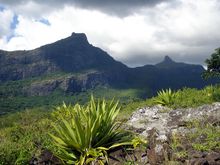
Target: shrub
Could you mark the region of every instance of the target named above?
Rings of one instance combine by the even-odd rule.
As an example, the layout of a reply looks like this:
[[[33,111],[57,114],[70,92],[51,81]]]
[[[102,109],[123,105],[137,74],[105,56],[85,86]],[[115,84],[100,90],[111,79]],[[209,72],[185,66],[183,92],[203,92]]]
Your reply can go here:
[[[207,88],[208,89],[199,90],[192,88],[184,88],[182,89],[177,91],[176,97],[174,103],[172,107],[175,108],[180,108],[178,107],[185,108],[192,107],[196,107],[204,104],[208,104],[212,103],[212,100],[211,93],[209,93],[211,90]]]
[[[154,98],[154,103],[164,106],[171,106],[174,102],[174,100],[176,96],[176,95],[170,88],[168,89],[159,91],[157,94],[157,97]]]
[[[193,88],[184,88],[179,90],[175,92],[172,92],[171,89],[170,89],[159,91],[157,96],[146,101],[146,105],[151,106],[158,104],[165,106],[167,106],[173,108],[180,108],[197,107],[206,104],[211,104],[211,103],[220,101],[220,84],[212,86],[213,85],[211,85],[204,88],[200,90]]]
[[[90,163],[95,161],[101,164],[106,161],[108,161],[107,152],[114,148],[120,147],[126,145],[131,145],[133,143],[137,144],[137,139],[133,138],[135,137],[128,132],[120,131],[116,122],[115,121],[116,117],[119,112],[118,103],[114,103],[113,99],[110,103],[106,103],[105,100],[96,102],[92,96],[89,103],[85,108],[77,104],[74,106],[67,106],[63,105],[61,109],[74,112],[68,114],[73,114],[70,119],[64,117],[61,113],[57,113],[61,120],[53,125],[56,131],[56,134],[50,134],[53,139],[55,144],[59,149],[59,154],[57,155],[64,163],[69,164],[79,164],[81,165]]]

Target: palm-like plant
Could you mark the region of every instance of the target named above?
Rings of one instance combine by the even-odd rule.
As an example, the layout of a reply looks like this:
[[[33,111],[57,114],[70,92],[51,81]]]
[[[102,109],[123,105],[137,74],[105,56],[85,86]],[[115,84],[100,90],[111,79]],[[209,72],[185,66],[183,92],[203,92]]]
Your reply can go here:
[[[176,95],[170,88],[168,89],[159,91],[158,93],[157,91],[157,96],[154,100],[155,103],[163,106],[171,106],[173,103],[176,96]]]
[[[51,134],[51,136],[54,140],[59,149],[58,157],[66,164],[77,164],[81,165],[88,164],[94,161],[99,162],[99,164],[103,164],[103,162],[108,161],[107,156],[107,152],[112,149],[118,147],[125,145],[131,145],[135,142],[134,138],[130,133],[126,132],[119,131],[118,126],[115,121],[117,115],[120,109],[117,102],[115,104],[113,100],[107,104],[105,100],[96,102],[92,96],[90,103],[85,107],[78,105],[65,107],[74,112],[73,115],[69,120],[62,117],[62,115],[60,116],[61,120],[58,124],[53,124],[56,134]]]

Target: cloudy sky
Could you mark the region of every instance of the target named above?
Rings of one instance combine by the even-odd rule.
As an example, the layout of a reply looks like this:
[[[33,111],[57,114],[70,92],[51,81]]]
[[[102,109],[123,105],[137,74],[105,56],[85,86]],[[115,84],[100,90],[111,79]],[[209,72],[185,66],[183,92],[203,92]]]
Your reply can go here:
[[[0,0],[0,49],[7,50],[20,50],[36,48],[40,46],[69,36],[73,32],[82,32],[86,34],[90,43],[103,49],[116,59],[121,61],[130,66],[138,66],[146,64],[153,64],[161,61],[164,55],[168,55],[177,61],[182,61],[192,63],[203,64],[204,59],[208,58],[215,48],[220,47],[220,0],[106,0],[108,1],[100,0]]]

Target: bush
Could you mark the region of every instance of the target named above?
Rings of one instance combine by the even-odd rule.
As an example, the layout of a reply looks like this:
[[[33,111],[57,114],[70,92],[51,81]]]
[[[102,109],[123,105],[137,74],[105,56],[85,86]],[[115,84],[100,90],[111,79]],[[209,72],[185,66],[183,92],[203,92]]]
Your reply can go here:
[[[176,97],[176,95],[170,88],[168,89],[159,91],[157,94],[157,97],[154,98],[154,103],[164,106],[169,106],[173,105],[175,97]]]
[[[171,108],[182,108],[197,107],[206,104],[211,104],[211,103],[220,101],[220,84],[212,86],[212,85],[204,87],[204,88],[200,90],[193,88],[184,88],[179,90],[175,92],[172,92],[170,89],[159,91],[157,96],[147,100],[145,105],[152,106],[156,104],[159,104],[167,106]]]
[[[61,119],[54,123],[53,125],[56,131],[56,134],[50,134],[54,140],[54,144],[58,146],[59,150],[59,154],[57,155],[64,163],[69,164],[81,164],[79,165],[87,164],[91,162],[99,162],[101,165],[104,162],[108,161],[107,152],[112,150],[114,148],[120,147],[126,145],[131,145],[138,142],[130,133],[119,130],[117,123],[115,121],[116,117],[119,112],[118,103],[114,103],[114,100],[107,104],[105,100],[96,102],[92,96],[89,103],[85,108],[77,104],[74,106],[66,106],[64,103],[63,107],[57,108],[61,111],[72,111],[69,119],[65,118],[67,113],[55,113],[58,115],[57,119]]]

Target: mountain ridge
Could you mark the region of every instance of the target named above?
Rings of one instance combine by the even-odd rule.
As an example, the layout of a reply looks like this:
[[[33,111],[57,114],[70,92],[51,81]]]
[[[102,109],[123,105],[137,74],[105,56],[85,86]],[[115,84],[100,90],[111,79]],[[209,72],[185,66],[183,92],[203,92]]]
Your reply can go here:
[[[207,82],[202,79],[201,75],[204,69],[201,65],[194,65],[174,61],[169,56],[165,56],[163,61],[155,65],[146,65],[142,67],[130,68],[121,62],[117,61],[106,52],[99,48],[94,46],[88,42],[87,36],[83,33],[72,33],[72,35],[68,37],[32,50],[24,51],[12,51],[12,52],[0,50],[0,84],[9,81],[14,81],[30,79],[63,72],[64,74],[71,73],[71,77],[65,77],[61,80],[56,78],[50,81],[43,81],[36,84],[32,83],[29,87],[25,87],[26,93],[34,94],[34,92],[46,95],[57,89],[61,89],[65,92],[80,92],[88,89],[92,89],[98,86],[110,86],[116,88],[149,88],[154,92],[162,88],[171,88],[176,89],[184,87],[193,87],[200,88],[208,84],[212,83],[212,81]],[[40,90],[49,91],[47,92],[36,92]],[[78,77],[72,74],[78,74]]]

